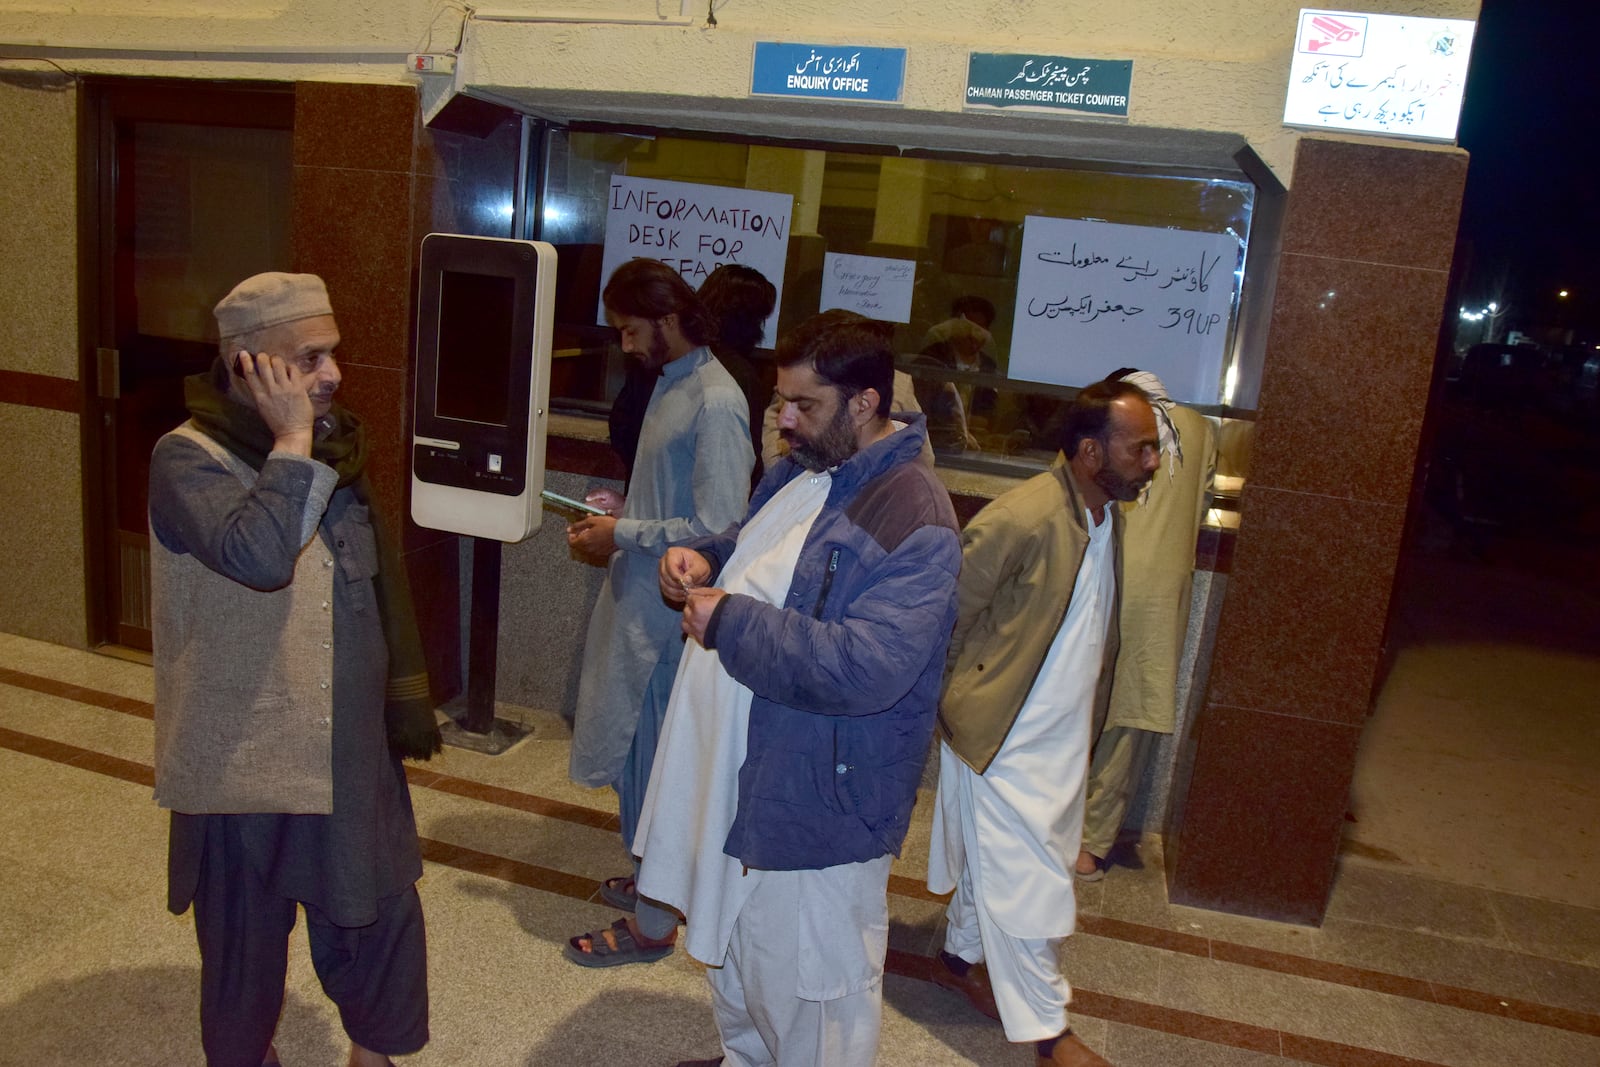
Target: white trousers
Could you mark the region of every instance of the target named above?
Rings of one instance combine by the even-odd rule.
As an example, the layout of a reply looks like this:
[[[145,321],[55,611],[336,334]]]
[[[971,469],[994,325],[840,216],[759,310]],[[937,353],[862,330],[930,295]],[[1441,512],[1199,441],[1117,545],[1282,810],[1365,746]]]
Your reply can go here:
[[[1070,999],[1070,988],[1060,968],[1059,951],[1064,938],[1024,939],[1007,934],[996,925],[983,905],[980,887],[968,868],[963,872],[948,908],[944,950],[972,964],[985,962],[1006,1037],[1011,1042],[1031,1042],[1056,1037],[1068,1028],[1066,1006]]]
[[[882,1008],[882,969],[887,933],[886,886],[891,857],[819,871],[750,871],[746,877],[759,878],[735,921],[724,966],[707,969],[713,996],[713,1007],[728,1067],[872,1067],[878,1049]],[[867,957],[866,973],[839,975],[838,997],[806,999],[802,976],[827,967],[831,939],[847,942],[843,956]],[[813,899],[819,878],[847,892],[848,901]]]

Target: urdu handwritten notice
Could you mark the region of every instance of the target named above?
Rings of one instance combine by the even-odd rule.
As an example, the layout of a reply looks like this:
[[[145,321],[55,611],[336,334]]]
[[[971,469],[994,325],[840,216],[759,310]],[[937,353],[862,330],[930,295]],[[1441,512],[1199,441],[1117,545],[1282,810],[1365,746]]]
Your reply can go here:
[[[819,311],[842,308],[876,319],[904,323],[909,322],[916,266],[915,261],[834,253],[827,253],[824,258],[823,279]]]
[[[1475,26],[1473,21],[1302,9],[1283,116],[1285,125],[1360,131],[1384,135],[1455,141]]]
[[[782,293],[793,198],[789,194],[615,175],[611,178],[602,266],[602,282],[625,261],[639,257],[658,259],[675,269],[696,290],[711,272],[723,264],[738,263],[759,270],[778,290],[777,308],[782,306]],[[770,345],[776,338],[777,310],[765,323],[765,342]],[[603,301],[598,308],[598,322],[605,322]]]
[[[1218,234],[1028,215],[1025,221],[1008,374],[1013,379],[1082,387],[1125,365],[1158,374],[1174,399],[1190,403],[1217,404],[1243,246],[1232,234]]]

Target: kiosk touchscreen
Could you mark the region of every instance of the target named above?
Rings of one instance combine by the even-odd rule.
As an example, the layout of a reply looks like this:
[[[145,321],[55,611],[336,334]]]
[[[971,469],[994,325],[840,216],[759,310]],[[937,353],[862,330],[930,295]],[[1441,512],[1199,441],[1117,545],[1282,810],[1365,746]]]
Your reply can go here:
[[[541,513],[548,386],[557,253],[548,243],[431,233],[422,241],[418,309],[416,386],[413,421],[412,518],[420,526],[508,542],[522,541],[536,529]]]

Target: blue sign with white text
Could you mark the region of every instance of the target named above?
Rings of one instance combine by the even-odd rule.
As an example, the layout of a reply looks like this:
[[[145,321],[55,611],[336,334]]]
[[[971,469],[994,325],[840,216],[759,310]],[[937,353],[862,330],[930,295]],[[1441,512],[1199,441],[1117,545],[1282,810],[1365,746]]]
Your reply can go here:
[[[894,103],[901,99],[907,50],[903,48],[888,48],[756,42],[751,87],[751,95],[760,95]]]

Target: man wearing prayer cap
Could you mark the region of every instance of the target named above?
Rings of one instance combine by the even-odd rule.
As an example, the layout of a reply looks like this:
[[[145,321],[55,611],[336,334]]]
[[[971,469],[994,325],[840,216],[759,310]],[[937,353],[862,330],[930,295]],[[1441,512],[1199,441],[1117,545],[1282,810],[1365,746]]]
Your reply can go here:
[[[273,1040],[284,996],[288,939],[303,905],[313,965],[351,1040],[349,1065],[367,1067],[419,1050],[428,1040],[425,938],[415,882],[422,872],[402,758],[429,758],[440,745],[404,574],[374,524],[364,467],[368,456],[362,423],[333,400],[342,377],[333,353],[341,340],[325,285],[316,275],[273,273],[246,278],[215,307],[221,351],[210,371],[184,382],[189,420],[159,440],[152,457],[150,495],[153,659],[156,679],[156,801],[170,812],[168,905],[177,914],[192,906],[201,959],[201,1039],[209,1067],[277,1065]]]

